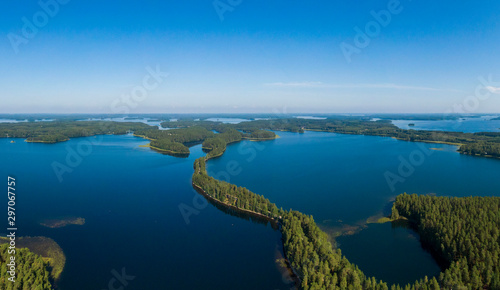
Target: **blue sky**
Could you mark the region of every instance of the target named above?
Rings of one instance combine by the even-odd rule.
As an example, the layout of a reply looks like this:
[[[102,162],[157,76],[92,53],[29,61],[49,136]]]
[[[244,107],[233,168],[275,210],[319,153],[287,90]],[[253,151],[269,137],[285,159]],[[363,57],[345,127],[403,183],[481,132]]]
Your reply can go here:
[[[467,113],[500,112],[500,1],[482,1],[481,5],[467,1],[359,1],[277,1],[244,0],[190,1],[112,1],[42,0],[41,3],[51,3],[47,13],[37,1],[6,0],[1,2],[0,17],[0,113],[113,113],[223,112],[227,113],[260,112],[364,113],[369,112],[400,113],[436,113],[453,111],[470,101]],[[155,78],[148,78],[150,86],[145,91],[143,81],[152,69],[162,71],[162,82],[155,84]],[[355,42],[357,27],[368,36],[369,43]],[[478,86],[488,87],[487,97],[478,98],[475,91]],[[371,11],[391,16],[377,22]],[[342,49],[342,45],[356,49],[348,58]],[[26,29],[24,19],[37,29],[36,34]],[[479,80],[479,76],[490,80],[484,86]],[[125,102],[134,93],[137,98]]]

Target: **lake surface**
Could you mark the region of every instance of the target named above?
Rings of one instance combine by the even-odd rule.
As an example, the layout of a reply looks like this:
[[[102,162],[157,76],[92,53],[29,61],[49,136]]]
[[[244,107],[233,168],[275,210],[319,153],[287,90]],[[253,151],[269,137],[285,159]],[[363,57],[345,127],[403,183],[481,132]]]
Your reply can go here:
[[[391,201],[400,193],[436,194],[441,196],[500,195],[499,160],[461,155],[455,152],[456,146],[408,142],[382,137],[347,135],[308,131],[303,134],[276,132],[281,138],[266,142],[245,141],[228,146],[226,153],[221,157],[208,162],[207,170],[213,177],[245,187],[268,198],[280,208],[298,210],[306,214],[312,214],[320,227],[331,234],[340,230],[350,230],[355,234],[336,238],[339,246],[348,259],[359,266],[368,276],[374,276],[387,282],[406,284],[426,276],[439,275],[440,269],[429,253],[422,249],[418,238],[412,230],[402,227],[392,227],[391,223],[381,224],[365,224],[368,218],[386,213]],[[406,161],[414,160],[413,171],[402,171],[404,182],[396,183],[391,189],[384,175],[388,172],[399,176],[398,168]]]
[[[23,120],[11,119],[7,119],[1,118],[0,121],[0,123],[17,123],[26,122],[29,120]]]
[[[415,120],[417,121],[409,120],[393,120],[392,123],[398,127],[402,129],[427,130],[442,131],[451,131],[471,133],[478,132],[500,132],[500,120],[491,120],[491,119],[499,116],[483,116],[478,118],[462,118],[458,120],[449,120],[427,121]],[[416,126],[409,126],[409,124],[413,124]]]
[[[227,124],[236,124],[247,121],[251,121],[249,119],[235,118],[226,118],[220,117],[222,118],[208,118],[203,121],[221,122]]]
[[[328,118],[324,117],[310,116],[309,116],[295,116],[295,118],[299,119],[303,119],[318,120],[324,120]]]
[[[76,138],[64,143],[50,144],[27,143],[22,140],[0,139],[0,172],[4,177],[11,175],[17,178],[17,198],[18,234],[22,236],[47,236],[59,243],[67,257],[66,267],[59,282],[60,289],[105,289],[112,277],[111,271],[125,268],[127,275],[136,276],[125,289],[289,289],[291,285],[282,275],[274,260],[282,255],[280,233],[268,225],[229,214],[204,201],[192,188],[190,182],[194,160],[204,154],[200,145],[192,147],[189,158],[177,158],[160,154],[138,146],[149,143],[141,138],[125,135]],[[417,235],[411,229],[385,224],[365,224],[368,218],[386,213],[393,198],[401,192],[458,196],[481,195],[500,196],[499,160],[461,155],[455,152],[456,146],[406,142],[390,138],[348,135],[308,131],[303,134],[276,132],[282,138],[264,142],[244,141],[230,145],[223,157],[207,162],[209,174],[264,195],[280,207],[291,208],[313,216],[322,229],[330,233],[349,230],[353,234],[337,237],[337,243],[349,260],[358,265],[366,274],[388,282],[405,284],[426,276],[438,275],[440,269],[429,253],[422,249]],[[66,216],[84,217],[86,225],[51,229],[38,225],[41,220]],[[384,175],[389,172],[397,175],[401,163],[422,156],[410,174],[405,174],[404,181],[390,186]],[[61,183],[51,166],[55,161],[71,167],[72,172],[63,174]],[[188,225],[178,207],[195,209],[196,213],[190,216]],[[84,156],[75,159],[74,153],[79,147]]]
[[[127,275],[136,276],[124,289],[289,289],[290,285],[284,279],[274,260],[281,254],[280,232],[267,225],[253,222],[225,213],[204,201],[191,187],[191,177],[195,158],[202,156],[201,145],[191,148],[192,153],[189,158],[182,159],[160,154],[138,146],[149,142],[126,134],[125,136],[103,136],[95,138],[76,138],[64,143],[50,144],[27,143],[18,138],[15,143],[10,143],[10,139],[0,139],[0,174],[6,179],[8,175],[16,177],[18,236],[46,236],[52,238],[61,246],[67,257],[66,266],[59,282],[60,289],[107,289],[114,268],[119,272],[124,268]],[[41,220],[65,216],[85,217],[86,223],[82,226],[73,225],[55,229],[39,226]],[[63,174],[61,183],[51,167],[54,161],[71,167],[73,172]],[[72,159],[74,163],[67,163],[65,158],[79,148],[81,153],[91,147],[91,153],[80,160]],[[189,225],[180,213],[179,206],[189,206],[199,212],[189,217]]]

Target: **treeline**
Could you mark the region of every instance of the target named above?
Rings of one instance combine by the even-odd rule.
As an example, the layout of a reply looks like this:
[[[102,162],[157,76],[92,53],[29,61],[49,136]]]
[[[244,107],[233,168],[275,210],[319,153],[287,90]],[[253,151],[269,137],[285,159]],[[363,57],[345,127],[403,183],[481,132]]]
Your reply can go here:
[[[225,152],[227,144],[237,142],[242,140],[243,134],[240,132],[230,127],[222,126],[223,127],[218,127],[219,133],[213,137],[206,139],[203,143],[202,147],[205,152],[208,152],[207,157],[209,158],[213,158],[221,155]]]
[[[326,234],[320,230],[312,218],[296,211],[285,211],[279,208],[263,196],[254,193],[245,188],[212,178],[207,174],[205,157],[196,160],[194,164],[193,185],[203,190],[205,194],[227,206],[235,207],[241,210],[249,211],[266,216],[281,223],[281,231],[283,235],[284,250],[285,254],[302,283],[302,289],[334,289],[338,287],[342,289],[388,289],[387,285],[373,278],[368,278],[355,266],[349,263],[347,259],[341,255],[341,250],[334,250]]]
[[[227,144],[240,141],[244,138],[255,140],[267,140],[276,138],[276,134],[273,132],[257,129],[249,131],[249,133],[240,133],[233,124],[224,124],[220,122],[185,120],[181,120],[173,122],[171,121],[161,123],[164,128],[178,128],[170,130],[148,130],[135,132],[137,135],[141,135],[154,140],[150,145],[155,147],[170,151],[180,151],[189,153],[186,143],[200,142],[203,141],[202,147],[204,151],[208,153],[207,158],[213,158],[221,155],[225,152]]]
[[[293,118],[291,119],[280,119],[262,120],[258,120],[246,122],[242,122],[238,124],[233,125],[236,129],[241,130],[246,133],[252,133],[252,132],[264,129],[268,130],[283,131],[297,132],[302,133],[304,132],[302,127],[306,126],[308,120],[305,120]]]
[[[0,137],[7,138],[25,138],[30,142],[40,142],[53,143],[66,141],[70,138],[85,137],[97,135],[112,134],[118,135],[125,134],[129,131],[135,131],[152,127],[143,123],[133,122],[120,122],[98,121],[66,121],[60,122],[54,121],[52,122],[13,123],[0,123]]]
[[[459,148],[459,152],[466,154],[472,155],[489,156],[500,158],[500,143],[485,142],[481,141],[479,142],[463,145]]]
[[[276,206],[267,199],[260,195],[255,194],[244,187],[240,187],[226,182],[217,180],[209,176],[206,171],[205,158],[203,157],[197,159],[194,164],[195,172],[193,176],[193,183],[200,188],[207,194],[213,198],[227,205],[236,207],[240,209],[248,210],[272,218],[277,218],[279,212]]]
[[[181,143],[175,142],[168,139],[160,139],[156,140],[151,140],[150,145],[151,148],[161,151],[164,151],[172,155],[189,155],[190,151],[188,147],[187,147]]]
[[[372,121],[357,119],[344,119],[338,118],[332,119],[318,120],[291,118],[293,119],[259,120],[232,125],[236,128],[245,132],[253,132],[260,129],[288,131],[293,132],[300,132],[304,130],[311,130],[347,134],[391,137],[406,141],[434,142],[460,145],[459,153],[498,157],[500,156],[500,132],[488,132],[470,133],[439,131],[409,130],[399,128],[387,120]]]
[[[256,130],[252,132],[251,133],[249,137],[250,139],[259,140],[265,140],[274,139],[276,138],[276,134],[274,132],[263,130]]]
[[[193,144],[200,143],[209,138],[213,137],[216,134],[200,126],[193,126],[195,127],[167,130],[159,130],[157,127],[144,130],[138,130],[133,133],[137,136],[145,137],[151,140],[150,146],[163,151],[169,154],[176,155],[189,155],[190,152],[188,146]]]
[[[7,265],[10,261],[10,255],[8,252],[8,244],[2,244],[0,247],[0,262],[1,266],[0,281],[0,289],[4,290],[11,289],[30,289],[37,290],[52,289],[51,283],[49,282],[50,274],[47,263],[42,258],[42,257],[31,252],[26,248],[22,248],[16,249],[15,257],[16,267],[16,275],[15,282],[9,281],[10,276],[8,273],[9,270]]]
[[[174,122],[164,122],[163,125],[176,126],[178,129],[166,130],[159,130],[157,127],[138,122],[85,121],[63,121],[20,123],[0,123],[0,137],[19,138],[25,138],[30,142],[56,143],[66,141],[72,138],[108,134],[118,135],[133,131],[135,135],[151,139],[151,147],[176,156],[189,155],[189,146],[204,142],[203,147],[212,156],[221,155],[225,150],[227,144],[240,141],[243,137],[258,140],[266,140],[276,137],[273,132],[258,130],[247,133],[240,132],[232,125],[218,122],[185,120]]]
[[[453,198],[409,195],[405,194],[397,197],[393,207],[392,218],[406,217],[415,224],[423,242],[440,256],[450,266],[436,278],[424,278],[406,286],[392,285],[390,289],[400,290],[431,289],[500,289],[499,259],[500,259],[499,237],[500,219],[500,198],[475,197],[463,198]],[[327,235],[316,224],[313,218],[296,211],[287,211],[280,209],[263,196],[254,193],[245,188],[214,179],[206,173],[206,158],[198,158],[194,164],[193,185],[222,204],[263,215],[280,223],[285,254],[293,269],[300,279],[302,289],[389,289],[386,283],[365,276],[363,272],[344,257],[339,249],[334,249]]]
[[[283,236],[284,252],[301,281],[301,289],[388,289],[387,284],[377,280],[373,277],[366,277],[362,271],[356,266],[350,263],[346,258],[342,256],[340,249],[334,250],[327,236],[316,224],[312,216],[308,216],[296,211],[282,211],[281,225],[281,231]]]
[[[196,126],[200,126],[205,128],[209,130],[215,130],[218,125],[223,124],[220,122],[204,121],[200,120],[196,121],[193,119],[181,119],[183,120],[171,121],[166,121],[161,123],[160,125],[164,128],[186,128]]]
[[[448,269],[441,273],[438,280],[441,286],[447,289],[459,289],[463,287],[470,289],[500,289],[500,197],[467,197],[461,198],[440,197],[411,194],[413,195],[404,194],[397,197],[393,207],[393,216],[400,215],[406,217],[415,224],[422,242],[434,250],[437,255],[449,264]]]

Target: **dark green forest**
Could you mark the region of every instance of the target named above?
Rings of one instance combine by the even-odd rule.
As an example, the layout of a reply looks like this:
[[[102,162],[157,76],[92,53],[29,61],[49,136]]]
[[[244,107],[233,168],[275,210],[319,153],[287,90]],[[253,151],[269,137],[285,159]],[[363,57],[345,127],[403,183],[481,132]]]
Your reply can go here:
[[[208,153],[207,157],[211,158],[216,157],[221,155],[225,152],[227,144],[241,141],[243,137],[242,133],[232,128],[223,126],[218,128],[220,134],[216,134],[214,137],[206,139],[203,143],[202,147],[204,151]]]
[[[274,132],[263,130],[256,130],[252,132],[251,131],[249,138],[249,139],[256,140],[267,140],[274,139],[276,138],[276,134]]]
[[[16,249],[15,259],[16,265],[16,278],[14,283],[8,280],[9,276],[7,272],[8,271],[7,266],[8,260],[11,256],[8,252],[8,244],[2,244],[0,247],[0,262],[1,266],[0,281],[0,289],[18,289],[35,290],[52,289],[51,283],[49,282],[50,276],[50,272],[48,268],[48,264],[42,259],[42,257],[31,252],[26,248]]]
[[[200,126],[194,126],[194,127],[166,130],[160,130],[155,127],[150,127],[146,129],[135,131],[133,135],[147,138],[151,140],[150,146],[162,151],[173,154],[189,155],[190,153],[188,146],[200,143],[209,138],[211,138],[216,134]]]
[[[278,209],[276,205],[261,195],[256,194],[245,188],[214,179],[206,173],[206,159],[202,157],[196,160],[194,164],[193,185],[204,192],[203,193],[225,205],[263,215],[280,223],[285,254],[295,272],[301,281],[301,289],[389,289],[386,283],[377,280],[373,277],[368,277],[356,266],[350,263],[341,253],[340,249],[334,249],[328,235],[317,226],[313,218],[297,211]],[[390,289],[441,289],[436,278],[429,279],[425,278],[403,288],[393,285]]]
[[[152,128],[144,130],[139,130],[134,133],[137,136],[145,137],[152,140],[151,145],[153,147],[167,152],[185,154],[189,154],[189,146],[196,144],[202,143],[203,150],[208,153],[209,157],[221,156],[226,151],[226,145],[232,143],[240,141],[244,138],[252,139],[257,141],[262,140],[274,139],[277,135],[273,132],[261,130],[257,130],[251,133],[242,133],[235,129],[232,125],[206,121],[179,121],[177,122],[167,122],[161,123],[167,125],[174,124],[176,129],[166,130],[159,130],[156,128]]]
[[[498,143],[479,141],[481,142],[478,142],[467,144],[460,146],[459,151],[460,153],[465,154],[483,156],[489,156],[493,157],[500,158],[500,143],[496,142]]]
[[[30,142],[40,142],[53,143],[65,141],[71,138],[107,134],[125,134],[132,130],[137,136],[141,136],[157,141],[150,145],[167,152],[189,154],[189,146],[200,143],[210,138],[217,138],[221,133],[225,133],[224,139],[226,144],[244,139],[259,140],[267,140],[277,138],[273,131],[305,132],[303,130],[311,130],[347,134],[390,137],[405,141],[432,142],[459,145],[458,151],[463,154],[500,158],[500,132],[463,133],[459,132],[412,130],[399,129],[388,120],[371,121],[357,118],[337,117],[323,120],[316,120],[292,118],[248,121],[237,124],[224,124],[220,122],[185,120],[163,122],[162,126],[176,129],[172,130],[160,130],[156,127],[137,122],[81,121],[66,121],[44,122],[9,123],[0,124],[0,137],[25,138]],[[224,146],[220,140],[211,139],[203,146],[207,149],[216,149],[213,154],[219,154],[225,150]]]
[[[430,247],[443,260],[447,262],[449,267],[439,277],[439,283],[447,289],[459,289],[459,287],[467,287],[467,289],[500,289],[500,197],[440,197],[424,195],[404,194],[397,197],[393,207],[393,217],[404,216],[414,223],[423,243]]]
[[[370,121],[366,120],[336,119],[314,120],[293,118],[293,119],[260,120],[235,124],[236,128],[245,132],[250,131],[255,131],[260,129],[296,132],[300,132],[304,130],[311,130],[338,133],[342,134],[365,135],[390,137],[405,141],[420,142],[431,142],[451,144],[460,146],[459,153],[495,157],[500,157],[500,132],[488,132],[470,133],[439,131],[409,130],[399,128],[393,124],[388,120]]]
[[[0,123],[0,137],[7,138],[26,138],[28,142],[34,142],[55,143],[69,140],[70,138],[85,137],[97,135],[111,134],[120,135],[125,134],[129,131],[134,131],[151,127],[145,124],[136,122],[120,122],[98,121],[69,121],[57,122],[36,122],[14,123]]]
[[[390,289],[461,289],[500,289],[499,256],[500,198],[477,197],[463,198],[433,197],[402,194],[397,198],[393,208],[392,219],[406,217],[415,224],[423,243],[448,262],[447,269],[437,279],[424,277],[411,285],[392,285]],[[350,263],[341,253],[340,249],[334,249],[331,239],[315,224],[313,217],[296,211],[280,209],[263,196],[254,193],[245,188],[214,179],[206,173],[206,158],[199,158],[194,163],[193,185],[203,191],[203,193],[225,205],[263,215],[280,223],[285,254],[292,267],[302,282],[301,287],[307,289],[388,289],[387,284],[372,277],[366,277],[358,267]]]

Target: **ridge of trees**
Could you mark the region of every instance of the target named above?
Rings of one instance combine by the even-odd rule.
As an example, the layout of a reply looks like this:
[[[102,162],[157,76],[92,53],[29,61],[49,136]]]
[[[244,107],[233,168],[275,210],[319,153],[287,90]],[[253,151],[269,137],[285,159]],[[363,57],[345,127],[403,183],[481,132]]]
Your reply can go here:
[[[0,123],[0,137],[19,138],[26,138],[28,142],[35,142],[54,143],[66,141],[71,138],[84,137],[109,134],[121,135],[125,134],[129,131],[134,131],[152,127],[138,122],[120,122],[98,121],[52,121],[50,122],[33,122],[11,123]]]
[[[500,289],[500,197],[440,197],[424,195],[409,194],[402,194],[397,197],[392,210],[392,216],[396,218],[403,215],[416,225],[417,230],[423,243],[431,247],[449,266],[445,271],[441,273],[438,280],[441,286],[447,289],[459,289],[464,287],[468,289]]]
[[[339,117],[320,120],[291,118],[287,119],[258,120],[243,122],[236,124],[224,124],[220,122],[185,120],[163,122],[162,125],[175,130],[160,130],[156,127],[138,122],[81,121],[26,122],[22,123],[6,123],[0,124],[0,137],[25,138],[30,142],[40,142],[53,143],[65,141],[71,138],[107,134],[124,134],[133,130],[137,134],[157,141],[150,145],[159,149],[178,153],[189,154],[188,146],[199,143],[222,133],[231,132],[229,142],[241,140],[239,136],[254,140],[268,140],[276,137],[272,131],[304,132],[304,130],[311,130],[346,134],[390,137],[405,141],[447,143],[460,146],[458,152],[475,156],[479,156],[500,158],[500,132],[486,132],[470,133],[439,131],[409,130],[399,128],[387,120],[372,121],[361,119]],[[203,146],[207,149],[214,147],[214,155],[224,151],[224,146],[221,141],[211,139]]]
[[[329,289],[355,287],[352,289],[388,289],[386,284],[373,278],[367,278],[356,266],[349,263],[347,259],[341,255],[341,250],[334,250],[326,234],[320,230],[312,218],[297,211],[278,209],[276,205],[261,195],[256,194],[243,187],[237,186],[211,177],[207,174],[205,156],[196,160],[194,164],[193,185],[201,189],[206,194],[227,206],[234,207],[244,211],[248,211],[262,215],[280,222],[285,254],[301,281],[303,289]]]
[[[10,261],[9,246],[8,244],[2,244],[0,247],[0,267],[1,271],[0,276],[0,289],[10,290],[11,289],[28,289],[39,290],[52,289],[52,286],[50,282],[50,272],[48,263],[44,261],[42,257],[33,253],[26,248],[17,248],[14,256],[16,264],[16,275],[15,282],[12,282],[7,279],[11,276],[8,273],[9,270],[7,265]]]
[[[259,130],[259,129],[298,132],[302,130],[311,130],[346,134],[391,137],[404,141],[421,142],[432,142],[459,145],[458,151],[463,154],[500,158],[500,132],[485,132],[471,133],[440,131],[410,130],[401,129],[396,126],[389,120],[372,121],[355,119],[333,119],[317,120],[293,118],[289,119],[261,120],[240,123],[234,125],[234,127],[245,132]]]
[[[499,237],[500,219],[500,198],[477,197],[457,198],[422,196],[404,194],[397,197],[393,207],[391,218],[395,220],[401,217],[406,217],[415,224],[423,242],[449,262],[449,267],[436,278],[425,277],[411,284],[403,285],[391,285],[390,289],[398,290],[407,289],[500,289],[499,261],[500,257]],[[386,283],[366,276],[358,267],[350,263],[341,253],[340,249],[334,249],[327,235],[316,224],[313,218],[297,211],[279,209],[265,197],[254,193],[245,188],[211,178],[206,171],[206,162],[208,156],[197,159],[194,164],[193,185],[199,188],[206,194],[227,206],[263,215],[280,223],[285,255],[301,281],[301,289],[385,289],[389,289]]]

